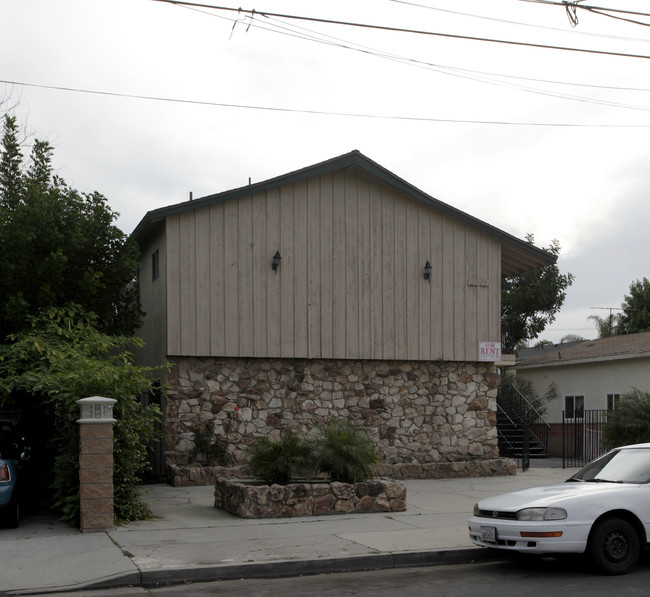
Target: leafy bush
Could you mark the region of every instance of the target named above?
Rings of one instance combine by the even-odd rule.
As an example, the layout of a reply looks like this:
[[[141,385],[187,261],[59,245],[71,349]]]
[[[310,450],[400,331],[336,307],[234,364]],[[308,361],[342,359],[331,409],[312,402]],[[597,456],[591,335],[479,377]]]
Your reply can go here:
[[[373,443],[362,427],[356,426],[340,420],[332,420],[328,424],[317,427],[313,447],[317,462],[318,470],[328,474],[331,481],[354,483],[369,479],[378,460]]]
[[[310,477],[316,474],[326,474],[330,480],[347,483],[356,483],[370,478],[378,459],[372,440],[368,437],[363,428],[338,420],[333,420],[326,424],[317,427],[313,438],[309,440],[302,440],[290,433],[282,435],[279,441],[272,441],[266,436],[258,437],[247,451],[250,458],[248,468],[252,475],[268,484],[289,484],[298,477]]]
[[[603,432],[603,436],[608,449],[629,444],[641,443],[650,441],[650,393],[635,389],[621,397],[614,411],[608,415],[608,420]]]
[[[67,521],[79,524],[79,426],[76,422],[79,416],[78,398],[97,395],[117,399],[113,412],[117,421],[114,426],[114,514],[116,524],[149,516],[148,506],[140,502],[137,491],[141,475],[148,469],[148,446],[154,435],[155,423],[161,418],[157,405],[143,406],[139,398],[144,391],[153,389],[152,369],[136,367],[127,346],[141,344],[138,339],[103,334],[95,328],[96,317],[73,304],[63,308],[54,308],[41,312],[39,316],[30,318],[30,327],[9,337],[11,344],[0,346],[0,403],[20,406],[25,396],[35,397],[42,408],[53,414],[50,452],[53,456],[51,506]]]
[[[315,469],[313,452],[310,444],[302,440],[292,433],[282,434],[278,441],[272,441],[266,436],[258,437],[247,451],[250,458],[248,467],[252,475],[268,484],[289,484],[297,477],[308,477],[312,475]]]

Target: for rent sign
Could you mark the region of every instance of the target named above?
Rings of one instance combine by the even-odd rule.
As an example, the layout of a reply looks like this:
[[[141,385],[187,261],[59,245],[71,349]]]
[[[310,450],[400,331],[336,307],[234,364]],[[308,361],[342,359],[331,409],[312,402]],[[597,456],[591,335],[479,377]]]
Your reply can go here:
[[[501,342],[479,342],[479,362],[496,362],[501,360]]]

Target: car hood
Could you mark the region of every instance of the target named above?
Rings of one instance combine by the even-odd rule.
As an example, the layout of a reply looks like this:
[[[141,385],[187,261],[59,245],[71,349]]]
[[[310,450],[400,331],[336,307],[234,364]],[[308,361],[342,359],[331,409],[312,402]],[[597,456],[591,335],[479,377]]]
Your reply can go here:
[[[500,495],[479,501],[479,507],[483,510],[517,511],[523,508],[538,507],[549,507],[560,503],[565,504],[585,496],[594,496],[620,492],[626,488],[636,487],[636,485],[612,483],[569,482],[561,484],[537,487]]]

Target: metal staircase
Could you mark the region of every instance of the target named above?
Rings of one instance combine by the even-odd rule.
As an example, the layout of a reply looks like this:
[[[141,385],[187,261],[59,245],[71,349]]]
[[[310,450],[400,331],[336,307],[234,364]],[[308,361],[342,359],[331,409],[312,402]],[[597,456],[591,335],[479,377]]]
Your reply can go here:
[[[536,458],[544,458],[548,456],[547,449],[550,426],[530,403],[512,383],[502,383],[499,387],[497,397],[497,427],[499,446],[501,456],[519,459]]]

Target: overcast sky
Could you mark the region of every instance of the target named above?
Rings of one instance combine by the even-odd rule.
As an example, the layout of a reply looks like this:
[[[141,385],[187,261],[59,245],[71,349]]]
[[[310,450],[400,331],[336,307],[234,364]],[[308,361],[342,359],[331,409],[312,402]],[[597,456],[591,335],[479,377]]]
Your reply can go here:
[[[556,343],[567,334],[597,337],[589,316],[609,314],[593,307],[620,307],[632,281],[650,276],[648,225],[650,218],[650,27],[580,10],[573,28],[563,6],[519,0],[329,0],[325,2],[262,0],[218,6],[257,11],[254,17],[232,11],[183,7],[152,0],[1,0],[0,95],[36,138],[48,139],[55,147],[54,164],[58,174],[79,191],[101,191],[120,215],[117,224],[129,234],[148,210],[222,191],[271,178],[357,149],[426,193],[521,238],[532,232],[539,247],[556,239],[561,243],[560,270],[576,276],[558,320],[540,336]],[[650,13],[647,0],[603,0],[598,6]],[[268,13],[377,25],[383,30],[261,15]],[[616,12],[617,16],[650,23],[650,18]],[[590,51],[570,51],[536,46],[552,46]]]

